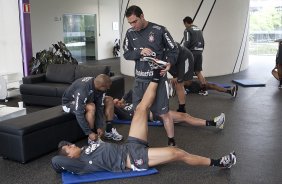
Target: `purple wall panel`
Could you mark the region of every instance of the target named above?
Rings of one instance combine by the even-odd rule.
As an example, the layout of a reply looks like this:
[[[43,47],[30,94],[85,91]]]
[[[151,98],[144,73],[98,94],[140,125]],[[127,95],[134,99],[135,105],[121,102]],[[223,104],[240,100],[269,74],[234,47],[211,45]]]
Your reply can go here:
[[[19,0],[19,8],[20,20],[21,34],[22,50],[23,62],[23,66],[24,76],[30,75],[29,74],[29,62],[31,59],[33,55],[32,52],[32,45],[31,30],[30,11],[30,7],[29,0]]]

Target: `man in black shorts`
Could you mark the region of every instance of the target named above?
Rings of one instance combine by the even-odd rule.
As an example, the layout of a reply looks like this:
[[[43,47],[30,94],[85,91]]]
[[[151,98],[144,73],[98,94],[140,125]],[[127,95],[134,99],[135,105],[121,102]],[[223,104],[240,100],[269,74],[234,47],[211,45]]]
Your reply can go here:
[[[95,141],[100,137],[104,136],[104,113],[106,117],[106,126],[105,137],[108,139],[112,139],[116,141],[121,141],[122,137],[116,130],[116,129],[112,127],[112,123],[114,112],[113,98],[105,95],[106,90],[110,88],[112,81],[111,83],[110,77],[104,74],[99,74],[96,78],[90,77],[86,77],[78,79],[72,83],[72,85],[67,88],[63,95],[62,100],[62,107],[65,112],[74,114],[80,126],[86,135],[88,135],[88,142]]]
[[[172,66],[169,72],[173,77],[174,78],[170,80],[171,82],[170,90],[174,90],[174,86],[175,88],[179,103],[179,108],[176,110],[179,112],[186,112],[185,106],[186,98],[184,87],[184,81],[188,81],[193,79],[194,69],[194,62],[193,55],[190,50],[189,51],[186,47],[182,47],[178,42],[177,45],[179,49],[179,53],[178,55],[176,64]]]
[[[193,25],[193,21],[191,17],[188,16],[183,19],[183,22],[186,28],[184,32],[184,46],[192,52],[194,57],[194,71],[198,78],[200,82],[204,89],[206,82],[206,81],[201,71],[202,71],[202,64],[203,60],[202,57],[202,53],[204,49],[204,40],[202,32],[196,25]]]
[[[179,123],[186,123],[190,125],[197,126],[213,126],[217,128],[222,129],[224,128],[225,119],[225,115],[226,114],[222,113],[218,116],[217,116],[212,120],[206,120],[194,117],[186,113],[169,110],[169,113],[173,120],[174,124]],[[114,112],[118,119],[123,120],[132,120],[134,113],[134,111],[132,107],[132,90],[129,91],[129,92],[124,95],[122,99],[114,99]],[[161,119],[159,116],[155,115],[151,112],[149,112],[148,115],[148,121],[161,121]]]
[[[131,60],[135,61],[135,79],[133,89],[133,108],[135,109],[140,102],[149,83],[152,78],[153,72],[149,62],[143,58],[153,56],[154,57],[159,60],[165,61],[166,63],[165,68],[160,70],[162,77],[158,89],[158,94],[150,110],[162,118],[168,138],[168,145],[175,146],[174,133],[174,125],[171,118],[168,113],[169,109],[169,100],[167,75],[166,74],[170,67],[175,64],[178,53],[178,49],[173,39],[167,29],[163,26],[147,21],[144,16],[143,12],[140,7],[133,5],[126,10],[125,15],[128,22],[131,26],[126,33],[123,45],[124,53],[124,58],[127,60]]]
[[[225,93],[229,94],[233,97],[236,97],[237,95],[238,87],[239,86],[235,85],[229,88],[225,88],[218,85],[214,83],[206,82],[205,90],[216,90],[216,91]],[[185,89],[187,93],[197,93],[204,96],[208,95],[208,91],[203,91],[202,85],[197,81],[193,80],[189,81],[185,81],[184,84]]]
[[[118,144],[102,142],[90,145],[86,147],[80,148],[68,142],[64,141],[59,143],[59,151],[60,155],[53,157],[51,162],[54,169],[57,172],[69,171],[78,174],[89,173],[97,171],[103,171],[103,170],[115,172],[122,172],[128,169],[135,171],[142,171],[154,166],[171,162],[181,161],[189,165],[210,166],[215,166],[225,168],[231,168],[236,162],[236,156],[234,152],[231,153],[218,159],[211,159],[209,158],[191,154],[185,151],[175,147],[149,148],[147,140],[148,135],[147,114],[155,98],[160,75],[158,70],[157,74],[152,74],[155,76],[148,86],[146,90],[143,98],[137,107],[131,124],[127,141],[123,144]]]

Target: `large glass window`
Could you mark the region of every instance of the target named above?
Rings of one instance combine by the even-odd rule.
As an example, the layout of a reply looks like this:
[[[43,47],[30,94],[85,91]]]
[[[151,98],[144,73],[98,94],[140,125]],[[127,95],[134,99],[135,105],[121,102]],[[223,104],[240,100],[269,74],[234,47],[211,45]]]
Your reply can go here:
[[[87,60],[94,60],[96,59],[95,54],[95,42],[96,34],[95,36],[96,30],[96,16],[95,14],[91,15],[75,14],[67,14],[63,15],[63,22],[64,42],[67,47],[75,58],[80,62],[84,62]]]
[[[250,0],[250,22],[249,41],[250,39],[249,46],[249,53],[252,55],[275,55],[278,48],[278,44],[274,41],[282,38],[282,0]]]

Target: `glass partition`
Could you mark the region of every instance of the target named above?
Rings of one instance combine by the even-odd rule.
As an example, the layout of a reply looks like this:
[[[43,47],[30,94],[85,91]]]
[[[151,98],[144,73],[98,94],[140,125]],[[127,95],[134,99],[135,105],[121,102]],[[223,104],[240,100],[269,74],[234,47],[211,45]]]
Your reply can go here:
[[[94,60],[96,59],[95,55],[96,51],[95,47],[96,29],[96,16],[95,14],[91,15],[87,14],[88,15],[82,14],[64,14],[63,17],[63,26],[64,38],[64,42],[72,54],[79,62],[84,62],[88,60]]]

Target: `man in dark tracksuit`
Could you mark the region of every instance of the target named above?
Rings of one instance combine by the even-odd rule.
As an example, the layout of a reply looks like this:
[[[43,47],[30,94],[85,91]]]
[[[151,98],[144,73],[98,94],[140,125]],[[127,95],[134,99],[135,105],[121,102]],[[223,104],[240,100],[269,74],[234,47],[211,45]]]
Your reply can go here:
[[[92,173],[96,171],[100,171],[123,172],[129,169],[135,171],[142,171],[146,170],[150,167],[166,163],[180,161],[188,165],[214,166],[226,168],[230,168],[236,164],[236,156],[234,152],[231,153],[218,159],[213,159],[191,154],[179,148],[173,147],[164,147],[152,148],[148,147],[148,134],[147,113],[155,98],[160,76],[159,70],[157,76],[155,74],[153,79],[148,86],[143,98],[136,109],[130,128],[127,140],[124,144],[118,144],[102,142],[97,142],[81,149],[73,144],[63,141],[59,143],[59,155],[52,158],[52,165],[55,171],[59,173],[65,171],[73,172],[77,174]]]
[[[91,77],[86,77],[78,79],[74,82],[73,82],[71,86],[67,88],[63,95],[62,100],[62,106],[64,111],[68,113],[72,113],[75,115],[78,122],[83,131],[88,137],[89,142],[98,140],[96,138],[103,136],[104,132],[103,126],[104,118],[104,103],[107,112],[107,108],[113,108],[113,103],[111,97],[105,99],[105,91],[110,88],[111,82],[110,78],[106,75],[102,74],[96,77],[95,79]],[[105,137],[111,139],[117,140],[121,140],[120,135],[116,139],[117,135],[108,135],[112,133],[112,126],[111,122],[113,117],[109,114],[105,114],[107,119]]]
[[[204,49],[204,40],[202,32],[197,26],[193,25],[193,21],[192,18],[187,16],[183,20],[183,22],[186,28],[184,32],[184,43],[183,45],[193,53],[194,59],[194,71],[200,81],[203,86],[206,84],[206,81],[201,71],[202,71],[202,64],[203,60],[202,57],[202,53]]]
[[[173,79],[171,79],[172,85],[174,85],[178,98],[179,104],[179,108],[176,110],[179,112],[186,112],[185,105],[186,100],[186,96],[184,86],[184,81],[192,80],[193,79],[194,69],[194,61],[193,54],[187,48],[182,46],[181,47],[179,43],[177,43],[179,50],[179,52],[176,64],[172,66],[169,72],[173,77]]]
[[[168,137],[168,145],[175,146],[174,135],[174,126],[171,118],[168,113],[169,109],[169,104],[168,85],[166,73],[170,68],[176,61],[178,53],[178,49],[173,39],[170,34],[165,27],[149,22],[145,20],[143,12],[140,7],[136,6],[132,6],[127,9],[125,14],[127,18],[128,22],[132,27],[127,30],[125,37],[123,46],[124,50],[124,58],[128,60],[135,60],[135,81],[133,89],[133,105],[135,109],[137,105],[140,102],[149,83],[153,76],[153,72],[149,65],[147,61],[142,60],[142,56],[149,56],[156,55],[156,58],[167,62],[166,68],[161,71],[162,78],[159,86],[158,87],[157,97],[154,102],[150,110],[155,114],[159,115],[163,120],[164,124]]]

